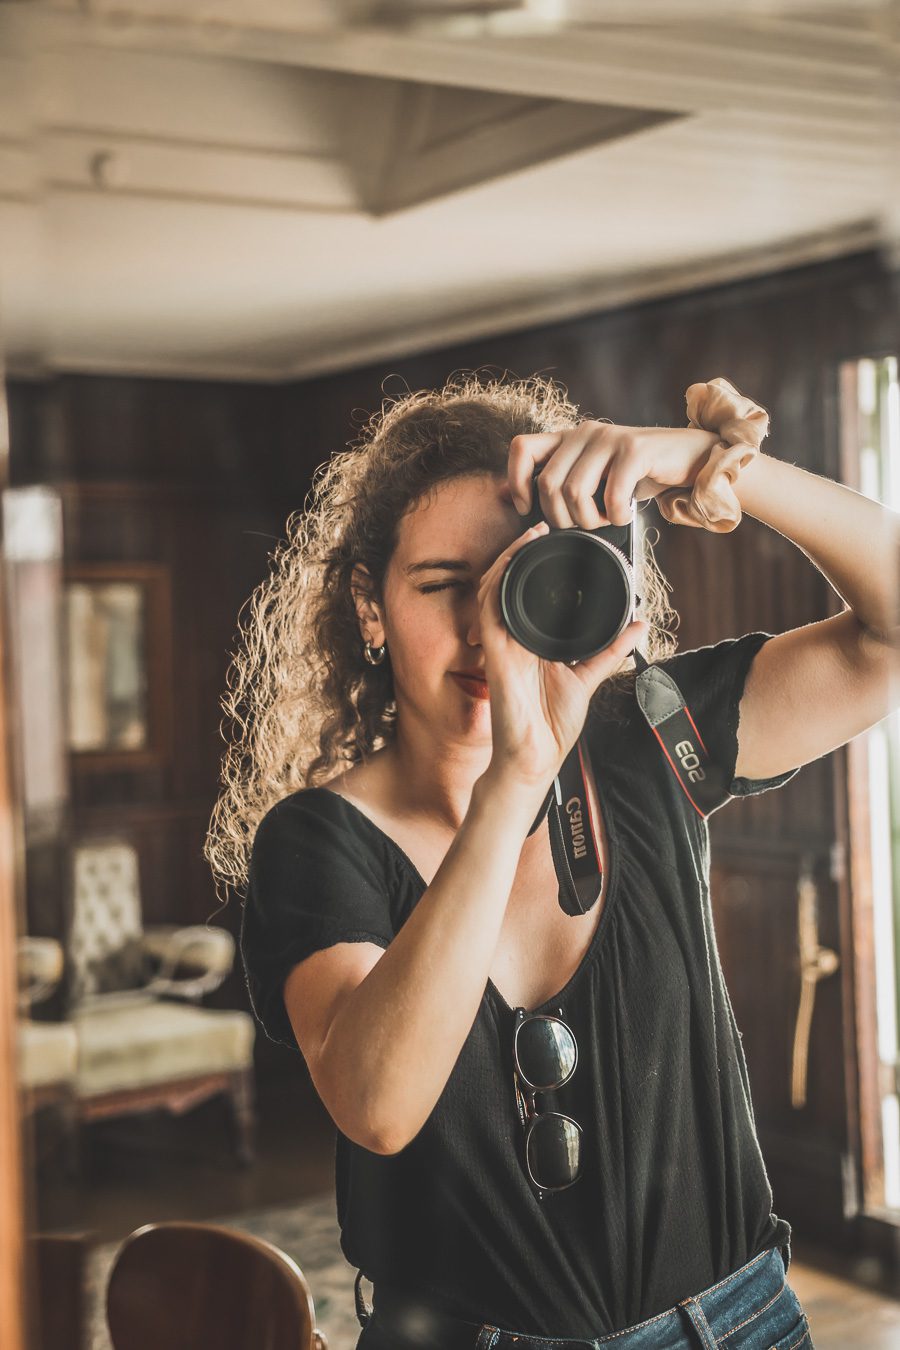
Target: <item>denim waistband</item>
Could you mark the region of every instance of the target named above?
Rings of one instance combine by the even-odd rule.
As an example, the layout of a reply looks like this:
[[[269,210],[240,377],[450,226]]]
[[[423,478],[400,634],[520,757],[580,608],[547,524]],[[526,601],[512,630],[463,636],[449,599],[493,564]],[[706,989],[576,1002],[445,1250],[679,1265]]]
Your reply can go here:
[[[443,1314],[414,1297],[376,1282],[373,1291],[373,1330],[380,1330],[393,1347],[427,1347],[431,1350],[601,1350],[651,1350],[716,1350],[717,1341],[759,1318],[782,1293],[791,1259],[789,1240],[783,1248],[769,1247],[711,1287],[688,1297],[664,1312],[622,1330],[590,1338],[553,1338],[518,1332],[489,1323],[469,1322]]]

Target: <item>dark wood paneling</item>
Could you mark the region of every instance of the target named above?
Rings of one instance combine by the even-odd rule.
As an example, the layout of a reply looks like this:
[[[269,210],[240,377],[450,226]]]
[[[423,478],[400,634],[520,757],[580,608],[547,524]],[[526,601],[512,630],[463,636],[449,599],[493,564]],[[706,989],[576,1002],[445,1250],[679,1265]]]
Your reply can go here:
[[[171,598],[168,753],[159,764],[71,774],[70,836],[121,831],[135,841],[140,855],[143,908],[147,922],[204,922],[212,916],[236,935],[240,916],[236,903],[221,908],[201,850],[216,792],[221,747],[219,704],[241,604],[263,575],[286,516],[271,470],[280,450],[281,390],[270,387],[68,376],[42,383],[15,382],[11,388],[17,483],[49,481],[62,493],[67,565],[151,565],[164,570]],[[35,933],[59,932],[66,910],[63,894],[68,870],[60,850],[44,843],[28,850],[29,923]],[[247,1006],[241,971],[237,968],[211,1001],[224,1006]]]
[[[11,484],[66,480],[99,483],[126,481],[169,487],[194,485],[212,497],[242,501],[247,493],[264,496],[274,476],[273,466],[281,451],[280,424],[285,391],[277,386],[63,374],[45,382],[10,381],[11,432],[14,443]]]

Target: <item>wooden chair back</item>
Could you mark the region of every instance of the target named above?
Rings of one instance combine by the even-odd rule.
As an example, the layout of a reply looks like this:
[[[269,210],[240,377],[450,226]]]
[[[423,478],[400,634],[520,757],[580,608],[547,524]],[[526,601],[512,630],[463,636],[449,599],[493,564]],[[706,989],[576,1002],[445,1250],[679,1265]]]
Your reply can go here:
[[[127,1237],[117,1253],[107,1286],[107,1320],[114,1350],[277,1350],[327,1350],[327,1339],[315,1327],[314,1304],[306,1278],[296,1263],[275,1245],[246,1233],[217,1225],[187,1222],[147,1224]]]

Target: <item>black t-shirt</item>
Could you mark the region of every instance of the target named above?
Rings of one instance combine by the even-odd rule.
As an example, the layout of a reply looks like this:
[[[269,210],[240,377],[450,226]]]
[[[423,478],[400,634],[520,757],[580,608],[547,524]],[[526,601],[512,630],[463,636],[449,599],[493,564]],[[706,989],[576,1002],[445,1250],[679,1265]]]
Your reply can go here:
[[[542,1103],[573,1117],[583,1128],[581,1174],[572,1186],[538,1199],[524,1169],[522,1128],[513,1085],[513,1011],[489,979],[480,1007],[441,1097],[418,1135],[396,1155],[378,1155],[337,1134],[337,1210],[344,1256],[374,1281],[376,1307],[379,1281],[416,1292],[450,1314],[541,1336],[586,1337],[615,1332],[652,1316],[725,1277],[767,1247],[785,1245],[791,1226],[772,1212],[772,1193],[758,1143],[745,1058],[717,952],[709,890],[709,831],[678,783],[631,692],[615,720],[589,717],[589,745],[610,847],[608,891],[592,944],[569,982],[539,1010],[561,1013],[578,1040],[578,1065],[569,1083]],[[326,787],[298,791],[275,804],[258,825],[240,943],[253,1009],[270,1038],[297,1047],[282,999],[283,982],[294,965],[316,950],[341,941],[370,941],[386,948],[427,887],[409,857],[358,808]],[[727,793],[717,805],[788,782],[797,768],[765,781],[734,778],[739,701],[753,655],[772,634],[754,632],[658,661],[677,681],[712,759],[726,770]]]

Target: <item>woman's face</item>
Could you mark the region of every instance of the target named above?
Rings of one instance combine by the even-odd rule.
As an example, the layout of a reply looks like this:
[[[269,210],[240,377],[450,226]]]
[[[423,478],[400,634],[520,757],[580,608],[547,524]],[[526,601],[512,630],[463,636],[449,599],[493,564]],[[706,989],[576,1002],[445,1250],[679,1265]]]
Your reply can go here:
[[[524,531],[522,521],[511,499],[506,477],[479,473],[439,485],[432,498],[409,511],[400,521],[397,545],[386,572],[384,588],[384,636],[391,661],[400,722],[409,718],[429,725],[442,740],[490,743],[490,708],[485,689],[461,684],[452,673],[484,670],[477,593],[481,577],[505,548]]]

